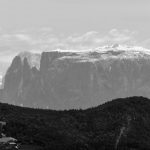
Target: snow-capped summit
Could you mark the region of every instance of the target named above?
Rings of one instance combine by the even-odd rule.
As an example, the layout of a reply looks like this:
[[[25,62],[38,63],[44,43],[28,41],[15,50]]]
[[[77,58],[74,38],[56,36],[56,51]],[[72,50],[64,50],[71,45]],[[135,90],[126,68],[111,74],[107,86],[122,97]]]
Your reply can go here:
[[[46,51],[47,53],[56,54],[56,53],[60,55],[60,57],[67,58],[71,58],[84,59],[89,57],[91,60],[91,54],[93,58],[93,54],[95,53],[95,55],[94,55],[96,59],[103,59],[105,55],[105,59],[108,58],[118,58],[116,59],[127,58],[125,59],[130,58],[145,57],[149,57],[150,55],[150,50],[142,47],[136,46],[121,45],[116,43],[116,44],[104,46],[99,47],[91,49],[79,50],[58,49],[54,50]],[[22,61],[25,59],[23,58],[27,58],[28,61],[31,67],[35,66],[35,67],[39,69],[40,65],[41,55],[42,57],[42,53],[43,52],[39,53],[33,52],[22,52],[17,56],[20,56]],[[100,57],[97,57],[98,56]]]
[[[139,46],[131,46],[125,45],[113,44],[115,45],[105,46],[99,47],[94,50],[101,52],[102,51],[111,51],[109,50],[118,51],[133,52],[137,51],[138,53],[138,51],[141,52],[150,54],[150,50]]]

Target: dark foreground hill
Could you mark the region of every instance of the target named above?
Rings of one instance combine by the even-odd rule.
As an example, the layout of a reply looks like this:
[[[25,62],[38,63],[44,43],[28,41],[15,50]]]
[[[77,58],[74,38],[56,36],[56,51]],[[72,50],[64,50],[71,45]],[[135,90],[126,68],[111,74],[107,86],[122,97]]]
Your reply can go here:
[[[12,136],[16,138],[23,144],[41,146],[43,150],[110,150],[116,149],[123,150],[134,149],[139,150],[146,149],[150,149],[150,100],[146,98],[140,97],[133,97],[131,98],[119,99],[111,101],[97,107],[89,109],[83,110],[75,110],[61,111],[47,110],[26,108],[5,104],[0,104],[0,114],[1,120],[7,121],[6,132],[7,136]]]

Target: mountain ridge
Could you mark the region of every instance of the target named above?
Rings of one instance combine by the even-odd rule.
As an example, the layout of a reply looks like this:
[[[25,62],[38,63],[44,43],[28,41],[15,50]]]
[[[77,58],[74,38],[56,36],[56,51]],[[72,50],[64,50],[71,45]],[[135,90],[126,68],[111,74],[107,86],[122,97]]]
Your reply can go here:
[[[128,58],[129,55],[129,59],[130,57],[131,59],[130,54],[134,55],[132,56],[133,58],[139,55],[140,56],[149,56],[150,54],[150,50],[142,47],[135,46],[131,46],[115,44],[114,45],[98,47],[97,48],[81,50],[67,50],[59,49],[47,51],[35,53],[37,52],[33,51],[35,52],[25,51],[18,54],[18,55],[21,59],[23,62],[24,58],[26,58],[28,59],[28,63],[31,64],[32,68],[34,66],[31,62],[35,63],[36,59],[40,62],[40,60],[43,52],[44,53],[61,53],[67,56],[69,55],[70,57],[75,55],[81,55],[81,56],[85,54],[85,56],[87,56],[91,54],[93,56],[92,54],[96,54],[95,55],[99,53],[99,54],[112,54],[112,56],[116,56],[120,54],[122,54],[127,55],[127,56],[123,58]],[[36,64],[37,69],[39,69],[39,64],[37,68]],[[111,55],[107,55],[109,56]],[[39,57],[37,58],[35,57]]]
[[[114,46],[102,48],[102,51],[99,47],[96,51],[73,52],[65,51],[56,51],[44,52],[41,54],[23,53],[15,57],[4,78],[3,101],[5,101],[12,104],[21,105],[32,107],[37,107],[57,109],[82,108],[86,108],[94,106],[101,104],[106,101],[120,97],[139,96],[150,97],[150,84],[149,80],[150,76],[150,55],[149,50],[138,47],[134,47],[115,45]]]

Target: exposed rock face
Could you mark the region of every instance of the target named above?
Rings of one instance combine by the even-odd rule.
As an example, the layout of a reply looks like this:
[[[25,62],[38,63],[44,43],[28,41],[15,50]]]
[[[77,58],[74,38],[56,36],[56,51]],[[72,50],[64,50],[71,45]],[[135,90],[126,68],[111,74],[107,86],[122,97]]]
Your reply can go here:
[[[0,76],[0,90],[2,86],[2,76]]]
[[[115,46],[111,47],[104,47],[91,51],[79,52],[59,51],[44,52],[40,55],[36,54],[28,54],[29,57],[20,55],[15,57],[5,76],[4,89],[4,101],[9,103],[13,103],[18,105],[23,104],[24,106],[35,107],[48,107],[52,109],[86,108],[97,105],[112,99],[120,97],[135,96],[145,96],[150,98],[150,54],[149,50],[137,47],[130,47]]]

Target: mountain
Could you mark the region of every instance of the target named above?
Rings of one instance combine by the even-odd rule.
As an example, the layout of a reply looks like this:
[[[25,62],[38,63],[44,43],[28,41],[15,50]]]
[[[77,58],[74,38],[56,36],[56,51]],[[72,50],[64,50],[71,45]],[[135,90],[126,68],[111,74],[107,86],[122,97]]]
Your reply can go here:
[[[7,123],[5,130],[6,135],[16,138],[23,145],[34,146],[38,146],[43,150],[50,150],[48,149],[57,150],[99,150],[97,149],[106,150],[149,150],[150,148],[150,99],[145,98],[141,97],[130,97],[132,98],[117,99],[96,107],[84,110],[75,110],[61,111],[47,110],[26,108],[5,104],[0,103],[0,116],[1,120]]]
[[[6,62],[5,62],[2,60],[0,60],[0,75],[3,76],[7,70],[8,66],[9,68],[10,63]]]
[[[140,47],[123,46],[116,44],[112,46],[106,46],[84,51],[58,50],[48,52],[44,52],[41,54],[37,54],[25,52],[20,54],[14,58],[11,65],[8,69],[4,78],[3,101],[12,104],[21,105],[31,107],[59,109],[82,108],[86,108],[98,105],[115,98],[133,96],[139,96],[150,97],[150,50],[145,49]]]
[[[0,88],[2,85],[2,76],[0,76]]]

